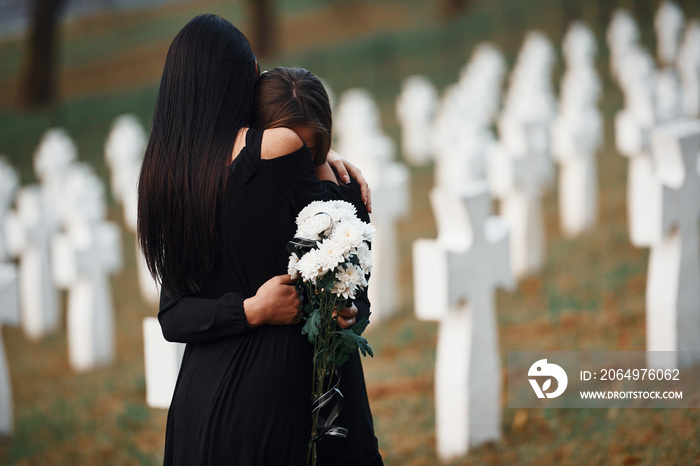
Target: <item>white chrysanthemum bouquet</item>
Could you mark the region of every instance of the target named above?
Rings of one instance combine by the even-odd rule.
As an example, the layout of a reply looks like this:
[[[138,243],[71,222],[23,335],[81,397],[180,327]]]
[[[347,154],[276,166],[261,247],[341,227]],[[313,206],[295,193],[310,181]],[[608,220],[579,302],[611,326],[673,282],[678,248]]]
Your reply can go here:
[[[304,308],[305,324],[302,331],[314,347],[312,395],[312,416],[313,421],[309,455],[309,464],[315,464],[316,441],[324,435],[346,436],[347,430],[332,426],[333,417],[337,417],[339,409],[332,410],[335,414],[319,423],[319,410],[336,396],[342,397],[337,387],[339,380],[339,368],[348,358],[351,353],[359,349],[363,355],[372,353],[367,341],[361,334],[369,322],[366,317],[358,321],[349,329],[341,329],[337,324],[337,313],[349,305],[358,294],[367,287],[367,279],[372,267],[372,259],[369,244],[374,234],[374,226],[360,220],[353,205],[343,201],[315,201],[303,209],[296,218],[297,230],[294,239],[289,242],[290,257],[288,271],[307,298]]]

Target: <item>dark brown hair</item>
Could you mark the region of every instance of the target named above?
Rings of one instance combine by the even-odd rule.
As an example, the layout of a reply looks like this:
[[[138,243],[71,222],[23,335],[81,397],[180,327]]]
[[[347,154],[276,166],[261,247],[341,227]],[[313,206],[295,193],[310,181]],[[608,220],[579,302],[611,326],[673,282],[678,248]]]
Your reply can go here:
[[[138,187],[138,239],[150,272],[169,294],[187,294],[197,292],[212,269],[220,248],[220,227],[217,215],[223,203],[227,169],[238,131],[249,124],[252,110],[254,84],[258,74],[255,57],[245,36],[229,22],[217,16],[208,14],[195,17],[176,35],[168,51],[154,112],[151,132],[141,170]]]
[[[332,115],[328,95],[321,81],[309,71],[299,68],[287,68],[279,67],[263,73],[258,79],[255,86],[255,95],[252,125],[256,127],[266,129],[280,127],[306,126],[311,128],[315,135],[316,150],[312,155],[314,165],[318,166],[324,164],[331,146],[332,126]]]

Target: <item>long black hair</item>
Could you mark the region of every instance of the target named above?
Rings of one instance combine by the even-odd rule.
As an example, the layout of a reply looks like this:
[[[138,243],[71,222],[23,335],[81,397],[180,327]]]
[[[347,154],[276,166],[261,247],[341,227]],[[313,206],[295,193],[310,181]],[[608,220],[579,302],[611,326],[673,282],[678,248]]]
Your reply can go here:
[[[212,269],[220,247],[220,234],[217,216],[223,201],[227,175],[226,166],[230,163],[235,138],[241,128],[248,125],[251,116],[254,86],[258,71],[256,59],[245,36],[229,22],[215,15],[206,14],[195,17],[176,35],[168,51],[154,112],[152,128],[141,171],[138,188],[138,239],[150,272],[162,285],[164,291],[176,294],[196,293]]]

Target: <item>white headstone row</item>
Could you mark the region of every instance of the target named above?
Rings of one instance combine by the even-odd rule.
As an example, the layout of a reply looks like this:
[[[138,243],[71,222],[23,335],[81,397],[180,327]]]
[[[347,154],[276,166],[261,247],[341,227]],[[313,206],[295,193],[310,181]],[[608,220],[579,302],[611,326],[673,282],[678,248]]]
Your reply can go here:
[[[498,48],[489,43],[481,43],[475,48],[470,60],[463,69],[458,82],[448,87],[443,94],[438,108],[432,136],[435,165],[435,185],[442,187],[459,187],[466,183],[487,179],[487,160],[488,154],[495,143],[495,137],[492,126],[500,107],[503,81],[506,68],[504,59]]]
[[[628,212],[631,242],[635,245],[650,247],[646,294],[648,363],[652,368],[669,363],[661,352],[674,352],[676,360],[672,367],[690,366],[700,361],[700,252],[698,248],[700,213],[700,120],[696,119],[700,105],[699,77],[700,69],[700,26],[697,21],[690,21],[686,27],[683,12],[677,4],[664,0],[657,11],[654,24],[657,35],[657,53],[660,69],[656,68],[653,58],[636,42],[615,60],[617,77],[625,98],[625,108],[615,116],[615,135],[618,151],[629,158],[628,195]],[[608,38],[615,36],[614,31],[622,27],[611,24]],[[628,24],[633,24],[631,17],[627,16]]]
[[[541,200],[545,192],[551,188],[554,180],[554,169],[551,152],[551,126],[557,114],[556,102],[552,89],[551,74],[554,61],[554,49],[548,38],[540,31],[529,31],[519,53],[506,95],[503,110],[497,121],[499,141],[490,154],[488,171],[490,186],[493,194],[500,202],[500,213],[510,225],[511,255],[512,269],[517,278],[540,271],[545,259],[545,236]]]
[[[394,161],[395,146],[392,140],[382,132],[378,107],[369,92],[363,89],[356,88],[344,92],[340,98],[335,119],[336,134],[338,142],[337,147],[340,154],[359,167],[372,189],[372,211],[371,220],[377,231],[372,244],[373,256],[373,270],[368,293],[372,306],[372,311],[376,322],[390,318],[399,308],[398,265],[399,258],[396,225],[398,220],[408,215],[410,208],[410,184],[409,172],[406,166]]]
[[[121,262],[120,232],[115,225],[105,221],[106,209],[103,184],[88,166],[77,162],[77,149],[68,134],[63,129],[51,129],[45,133],[35,153],[33,166],[41,183],[22,187],[17,192],[15,213],[9,210],[8,195],[16,190],[16,178],[8,177],[4,168],[0,170],[3,181],[0,242],[3,246],[3,258],[16,257],[19,262],[18,280],[22,327],[29,339],[38,339],[58,329],[60,324],[58,287],[68,288],[68,327],[70,364],[76,370],[86,370],[109,361],[113,356],[113,350],[104,352],[105,356],[95,358],[89,355],[95,353],[94,346],[109,345],[114,331],[111,315],[112,294],[109,288],[108,274],[116,270]]]

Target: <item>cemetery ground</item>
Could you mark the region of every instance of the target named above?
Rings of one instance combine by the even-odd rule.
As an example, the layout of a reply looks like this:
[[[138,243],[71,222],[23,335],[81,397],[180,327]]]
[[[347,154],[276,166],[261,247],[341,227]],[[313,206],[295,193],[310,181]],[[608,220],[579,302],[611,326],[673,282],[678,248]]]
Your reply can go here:
[[[117,359],[112,366],[77,375],[69,369],[65,331],[32,343],[16,328],[2,328],[15,398],[15,435],[0,445],[0,464],[160,464],[167,411],[148,408],[145,402],[142,319],[158,312],[140,299],[135,271],[133,235],[123,230],[124,269],[112,281],[117,324]],[[612,116],[623,105],[620,93],[608,79],[607,58],[597,6],[606,2],[584,2],[578,12],[595,30],[599,47],[598,65],[604,84],[605,146],[599,157],[599,227],[573,240],[561,236],[554,189],[545,198],[547,264],[540,275],[522,280],[514,293],[498,292],[496,303],[505,391],[505,370],[508,350],[645,350],[645,293],[648,250],[631,247],[627,231],[625,186],[627,161],[613,149]],[[0,151],[11,157],[25,184],[33,181],[31,157],[43,131],[52,126],[65,126],[79,148],[79,158],[92,164],[106,181],[108,172],[103,160],[103,146],[112,120],[122,113],[136,113],[143,123],[149,123],[164,53],[162,46],[199,8],[179,6],[151,12],[139,22],[128,13],[92,26],[84,20],[67,29],[62,58],[62,78],[80,75],[89,84],[89,73],[106,76],[91,60],[105,53],[96,43],[109,47],[123,71],[93,87],[64,83],[64,101],[43,113],[21,114],[10,107],[18,62],[19,43],[0,44],[0,55],[16,58],[0,64]],[[566,8],[556,0],[533,0],[529,2],[474,2],[470,16],[460,16],[448,22],[415,20],[429,8],[412,1],[390,2],[398,22],[391,31],[365,22],[356,41],[318,44],[300,43],[298,48],[287,47],[279,56],[261,63],[303,66],[327,79],[336,95],[355,85],[368,88],[381,106],[383,128],[398,142],[394,105],[403,78],[414,73],[425,73],[441,90],[456,79],[477,41],[495,40],[511,63],[526,29],[538,27],[547,33],[556,45],[561,43]],[[700,411],[685,409],[505,409],[503,413],[503,441],[478,447],[456,464],[700,464]],[[410,252],[413,239],[435,237],[435,226],[427,195],[433,183],[433,169],[411,168],[412,215],[399,224],[401,263],[402,307],[396,318],[367,331],[376,357],[364,360],[365,374],[381,450],[387,465],[435,465],[433,375],[437,324],[416,321],[412,308],[412,268]],[[211,10],[231,19],[241,12],[241,6],[210,2]],[[651,44],[651,18],[638,18],[646,44]],[[687,16],[700,16],[700,4],[683,3]],[[122,223],[121,207],[111,203],[110,220]],[[116,45],[115,37],[122,36],[128,23],[129,38]],[[554,82],[558,82],[563,65],[559,59]],[[311,2],[302,2],[315,15]],[[138,67],[151,61],[150,70]]]

